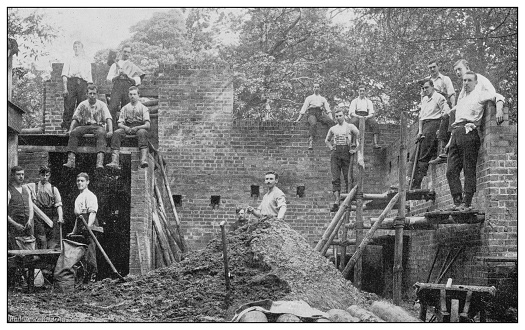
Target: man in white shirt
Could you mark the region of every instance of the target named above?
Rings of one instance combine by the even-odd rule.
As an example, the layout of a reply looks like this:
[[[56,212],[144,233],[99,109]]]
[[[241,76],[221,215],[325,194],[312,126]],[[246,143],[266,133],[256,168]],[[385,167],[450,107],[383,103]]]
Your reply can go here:
[[[129,88],[132,86],[139,86],[145,74],[141,69],[129,60],[132,50],[130,45],[123,45],[121,53],[121,59],[111,65],[110,69],[107,76],[107,80],[113,83],[110,99],[109,108],[113,121],[114,126],[116,126],[116,122],[118,118],[117,113],[122,107],[130,102],[128,94]]]
[[[374,117],[375,112],[372,101],[366,97],[366,88],[364,85],[360,85],[358,90],[359,96],[351,102],[349,111],[350,119],[350,123],[359,128],[359,119],[364,117],[366,121],[365,122],[367,128],[373,132],[374,149],[380,149],[381,147],[378,143],[379,127],[377,122]]]
[[[90,61],[85,57],[83,45],[80,41],[75,41],[73,45],[74,56],[64,63],[62,72],[64,104],[63,121],[61,126],[64,130],[68,130],[70,126],[73,113],[77,106],[86,99],[87,85],[93,83]]]
[[[319,94],[320,90],[320,85],[316,83],[313,86],[314,90],[314,94],[308,96],[305,100],[296,122],[299,122],[305,113],[308,112],[309,134],[308,149],[313,149],[313,140],[316,135],[316,126],[317,122],[319,122],[330,127],[335,124],[333,120],[329,104],[326,99]]]
[[[454,204],[453,209],[463,211],[470,210],[473,196],[476,190],[476,170],[479,148],[481,144],[479,135],[477,131],[483,117],[486,101],[496,102],[496,111],[498,114],[503,109],[503,101],[500,99],[496,101],[496,93],[476,88],[477,83],[477,74],[471,71],[467,71],[463,77],[463,92],[459,95],[457,104],[452,110],[456,111],[455,121],[452,125],[452,133],[449,141],[446,147],[449,151],[446,175]],[[463,169],[464,175],[464,189],[462,189],[460,174]]]
[[[444,112],[438,133],[439,145],[440,145],[439,152],[439,157],[429,163],[434,164],[445,163],[447,156],[447,151],[445,150],[445,146],[450,137],[451,125],[455,120],[455,112]],[[493,84],[483,75],[476,73],[478,81],[476,88],[481,88],[481,89],[492,93],[496,93],[496,101],[505,101],[503,95],[497,94]],[[457,77],[462,80],[465,73],[471,70],[466,59],[459,59],[454,65],[454,71]],[[496,119],[498,126],[503,120],[503,111],[496,114]],[[464,94],[464,88],[463,86],[458,96],[458,98]]]
[[[357,141],[360,132],[355,125],[347,123],[341,110],[337,110],[335,113],[337,124],[330,128],[325,139],[325,143],[331,151],[331,156],[330,160],[331,166],[333,192],[334,196],[334,203],[330,211],[335,213],[339,209],[341,188],[341,175],[343,175],[345,185],[343,189],[344,194],[348,192],[348,173],[350,166],[350,154],[355,153],[355,149],[350,148],[352,138],[352,134]],[[334,144],[332,144],[332,139],[334,140]]]
[[[278,182],[278,173],[270,171],[265,174],[265,183],[267,187],[267,193],[263,196],[263,200],[257,209],[255,209],[251,206],[247,208],[247,213],[251,213],[258,218],[262,218],[275,217],[279,220],[283,220],[287,209],[285,195],[276,185]]]
[[[440,124],[442,114],[448,106],[445,98],[442,94],[435,92],[433,82],[430,78],[424,82],[422,89],[424,96],[421,102],[421,110],[419,115],[418,130],[419,154],[413,156],[417,163],[416,170],[410,189],[421,189],[421,181],[426,176],[430,160],[437,156],[437,140],[436,133]]]

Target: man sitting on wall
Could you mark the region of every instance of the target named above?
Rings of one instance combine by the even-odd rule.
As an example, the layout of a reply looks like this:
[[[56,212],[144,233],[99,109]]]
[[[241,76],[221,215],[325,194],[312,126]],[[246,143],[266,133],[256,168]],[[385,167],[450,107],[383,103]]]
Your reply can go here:
[[[148,153],[148,132],[150,128],[150,120],[148,108],[139,101],[139,89],[135,86],[129,87],[129,93],[130,103],[127,104],[121,109],[118,121],[118,128],[114,133],[111,141],[112,157],[112,161],[105,166],[114,169],[119,169],[119,155],[122,138],[126,136],[126,134],[132,135],[136,135],[138,140],[138,147],[140,151],[140,159],[142,168],[148,167],[148,163],[147,159]]]
[[[103,169],[104,152],[107,144],[106,137],[112,137],[113,131],[112,118],[105,103],[97,99],[97,87],[94,85],[88,85],[88,99],[81,102],[75,111],[71,124],[70,131],[65,134],[69,134],[68,149],[68,162],[62,165],[69,168],[75,168],[75,163],[78,146],[78,139],[85,134],[94,134],[96,138],[96,150],[97,154],[96,169]],[[106,123],[106,129],[103,127]]]

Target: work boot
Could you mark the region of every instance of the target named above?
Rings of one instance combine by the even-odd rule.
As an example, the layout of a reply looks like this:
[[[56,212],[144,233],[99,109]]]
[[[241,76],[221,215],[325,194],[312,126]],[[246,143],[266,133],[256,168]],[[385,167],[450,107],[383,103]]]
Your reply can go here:
[[[378,143],[378,134],[374,134],[373,137],[374,144],[373,148],[376,149],[381,149],[381,147]]]
[[[436,158],[430,161],[429,160],[429,164],[435,165],[443,163],[446,163],[448,155],[447,156],[447,151],[445,147],[446,146],[446,142],[442,140],[439,140],[438,144],[438,148],[439,154]]]
[[[140,162],[141,162],[140,166],[141,168],[145,168],[148,167],[148,149],[146,148],[141,148],[140,151]]]
[[[118,170],[120,169],[119,162],[119,150],[112,150],[111,158],[112,158],[111,162],[107,164],[106,165],[107,168]]]
[[[463,203],[466,205],[464,206],[471,209],[471,206],[473,197],[473,193],[466,193],[465,191],[463,199]]]
[[[104,159],[104,153],[102,152],[100,152],[98,153],[97,154],[96,169],[103,169],[104,167],[103,163]]]
[[[313,137],[309,137],[308,142],[308,149],[311,150],[313,149]]]
[[[70,169],[75,168],[75,160],[76,158],[74,153],[73,152],[69,152],[68,155],[68,161],[64,164],[62,165],[65,167],[72,168]]]
[[[450,210],[454,211],[459,210],[460,207],[463,202],[462,194],[461,193],[457,194],[452,194],[453,200],[454,205]]]

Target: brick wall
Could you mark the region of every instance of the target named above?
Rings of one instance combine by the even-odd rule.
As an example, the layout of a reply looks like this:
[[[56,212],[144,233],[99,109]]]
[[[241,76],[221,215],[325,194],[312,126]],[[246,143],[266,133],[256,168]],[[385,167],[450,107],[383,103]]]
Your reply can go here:
[[[509,126],[507,121],[500,126],[495,123],[495,112],[487,111],[481,131],[482,143],[477,165],[477,191],[473,200],[473,207],[485,213],[486,219],[483,224],[469,225],[440,225],[436,231],[404,231],[410,238],[410,257],[406,274],[412,282],[425,281],[438,248],[441,246],[441,250],[436,259],[436,264],[440,267],[446,257],[442,249],[448,250],[451,245],[465,245],[464,249],[446,276],[453,277],[457,284],[486,285],[493,271],[492,266],[500,266],[483,262],[483,256],[517,256],[517,177],[516,126]],[[411,215],[419,215],[425,212],[440,209],[446,209],[452,206],[452,200],[446,176],[446,163],[430,167],[427,177],[423,180],[422,188],[434,189],[436,193],[436,201],[410,201]],[[397,184],[397,161],[399,153],[399,142],[397,139],[387,151],[387,157],[394,167],[386,181],[392,184]],[[413,124],[409,130],[409,135],[413,142],[417,132],[417,125]],[[414,152],[414,145],[411,141],[408,145],[410,154]]]
[[[180,65],[162,65],[156,84],[159,88],[160,105],[158,130],[160,150],[168,163],[168,173],[173,194],[182,195],[182,206],[178,208],[186,238],[192,248],[201,248],[219,232],[219,223],[223,220],[234,220],[236,205],[258,206],[265,192],[264,173],[270,169],[279,172],[279,186],[286,194],[288,205],[286,220],[313,244],[320,238],[331,218],[329,211],[332,195],[329,152],[324,144],[327,128],[318,126],[318,136],[314,143],[314,150],[307,150],[307,126],[305,122],[297,124],[290,122],[263,122],[247,120],[232,120],[233,103],[232,72],[229,67],[196,67]],[[371,192],[381,192],[385,190],[383,175],[370,174],[384,172],[385,151],[372,151],[372,134],[366,134],[366,156],[368,176],[364,188]],[[399,133],[387,124],[381,137],[382,142],[390,140]],[[260,185],[260,197],[254,200],[250,195],[250,185]],[[220,206],[214,209],[210,205],[211,195],[219,195],[221,199]],[[306,188],[304,197],[296,196],[297,187],[302,185]]]

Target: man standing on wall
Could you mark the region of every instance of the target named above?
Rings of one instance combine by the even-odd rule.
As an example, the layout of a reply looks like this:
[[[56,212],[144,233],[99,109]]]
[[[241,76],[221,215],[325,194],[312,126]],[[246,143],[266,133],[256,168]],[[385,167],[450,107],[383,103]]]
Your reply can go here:
[[[358,140],[359,130],[352,124],[347,123],[344,118],[344,113],[340,110],[336,110],[335,115],[337,124],[330,128],[325,139],[325,143],[331,151],[331,166],[333,193],[335,198],[334,203],[330,211],[335,212],[339,209],[341,188],[341,174],[343,175],[345,184],[342,191],[347,194],[348,188],[348,174],[350,163],[350,154],[355,153],[355,149],[351,149],[350,146],[352,139],[352,134],[356,140]],[[332,145],[332,138],[334,141],[334,145]]]
[[[25,175],[24,174],[24,169],[19,166],[13,166],[10,171],[11,176],[7,194],[8,196],[8,213],[7,217],[8,223],[8,250],[14,250],[18,249],[18,245],[16,243],[16,237],[32,235],[34,226],[34,212],[29,189],[23,185]]]
[[[278,182],[278,174],[272,171],[270,171],[265,174],[265,183],[268,189],[267,193],[263,196],[263,200],[257,209],[255,209],[251,206],[247,208],[247,212],[252,214],[258,218],[277,217],[278,220],[283,220],[287,209],[285,195],[276,185]]]
[[[425,81],[422,87],[424,96],[421,102],[421,110],[419,114],[418,129],[418,134],[417,139],[419,144],[419,154],[414,156],[415,161],[417,162],[415,170],[416,171],[410,189],[421,189],[421,181],[426,176],[430,160],[437,156],[437,140],[436,133],[439,127],[441,121],[441,117],[443,113],[448,107],[445,97],[442,94],[435,92],[433,82],[430,78],[429,80]]]
[[[444,147],[450,136],[449,118],[450,114],[450,110],[456,103],[456,94],[451,79],[447,76],[440,73],[440,68],[438,60],[431,60],[428,64],[428,68],[431,74],[425,80],[429,79],[433,81],[434,91],[444,96],[447,101],[448,106],[441,116],[441,120],[438,135],[439,143],[438,141],[439,158],[442,162],[446,161],[447,155]],[[421,98],[425,97],[424,91],[422,91]]]
[[[122,107],[130,102],[128,94],[130,86],[139,86],[145,74],[141,69],[129,60],[132,50],[130,45],[123,45],[121,52],[121,59],[113,63],[110,68],[107,76],[107,80],[113,83],[110,99],[109,108],[112,118],[116,121],[118,117],[117,113]]]
[[[308,112],[309,134],[308,145],[308,149],[313,149],[313,141],[316,134],[316,126],[317,122],[319,122],[330,127],[335,124],[333,120],[329,104],[326,99],[319,94],[320,90],[320,85],[316,83],[313,85],[314,93],[306,98],[303,105],[296,122],[300,121],[305,113]]]
[[[30,183],[26,186],[30,189],[33,203],[45,213],[53,222],[53,228],[49,227],[44,221],[37,216],[35,220],[35,227],[34,229],[38,248],[43,249],[56,249],[60,241],[60,226],[63,222],[63,214],[61,196],[58,189],[49,182],[51,175],[51,169],[47,166],[41,166],[39,172],[41,180],[35,183]]]
[[[97,87],[94,85],[88,85],[88,99],[80,103],[74,113],[70,128],[68,144],[68,162],[62,165],[69,168],[75,168],[75,163],[78,146],[78,142],[79,138],[88,133],[94,134],[96,138],[96,150],[97,154],[96,169],[104,169],[103,161],[105,149],[107,144],[106,137],[111,138],[113,131],[112,118],[105,103],[97,99]],[[103,127],[106,123],[106,129]]]
[[[365,118],[366,122],[365,123],[368,128],[373,132],[374,149],[379,149],[381,148],[378,143],[379,127],[374,117],[374,111],[373,104],[370,99],[366,98],[366,89],[364,85],[360,85],[358,90],[359,96],[351,102],[349,111],[350,117],[350,123],[358,127],[360,118]]]
[[[67,236],[81,234],[85,237],[89,237],[89,243],[84,259],[87,264],[88,277],[91,281],[95,281],[98,270],[96,258],[96,244],[87,231],[83,222],[78,218],[83,217],[87,223],[89,228],[94,232],[102,233],[103,229],[99,225],[97,217],[96,217],[98,209],[98,201],[96,195],[88,189],[89,183],[89,175],[83,172],[77,175],[77,188],[79,189],[80,193],[75,200],[74,207],[74,213],[77,218],[72,232]]]
[[[119,128],[114,133],[111,141],[112,157],[112,161],[105,166],[114,169],[119,169],[119,155],[122,138],[128,134],[137,136],[140,153],[141,168],[148,167],[147,154],[148,156],[148,132],[150,128],[150,120],[148,108],[139,101],[139,92],[138,87],[134,86],[129,88],[129,93],[130,103],[127,104],[121,109],[119,118],[117,123]]]
[[[448,131],[450,130],[450,124],[455,121],[455,112],[450,112],[442,117],[438,136],[440,145],[439,152],[439,157],[429,163],[432,164],[446,163],[447,151],[444,149],[449,137]],[[504,102],[505,100],[503,96],[497,93],[493,85],[487,78],[482,75],[477,73],[478,82],[476,88],[492,93],[496,93],[496,101],[500,101]],[[459,79],[463,79],[464,74],[470,70],[468,61],[464,59],[459,59],[454,65],[454,72]],[[496,113],[496,119],[498,126],[503,120],[503,111],[501,108],[501,111]],[[458,96],[458,101],[461,96],[465,95],[463,86]]]
[[[496,102],[496,93],[486,91],[476,87],[477,83],[477,75],[471,71],[467,71],[463,77],[463,83],[464,89],[458,98],[458,103],[452,110],[456,111],[455,121],[452,125],[452,133],[447,146],[449,153],[446,175],[454,204],[453,210],[466,211],[470,210],[473,197],[476,190],[476,170],[479,148],[481,144],[479,135],[477,131],[483,117],[485,104],[488,100],[496,103],[496,113],[501,113],[503,105],[503,101],[499,100]],[[460,174],[463,169],[464,175],[464,189],[462,189]]]
[[[64,105],[63,120],[61,127],[65,130],[69,129],[74,111],[79,104],[86,99],[87,91],[87,84],[93,84],[91,68],[91,64],[85,56],[84,52],[83,45],[80,41],[75,41],[73,45],[74,52],[74,56],[64,63],[62,72]]]

